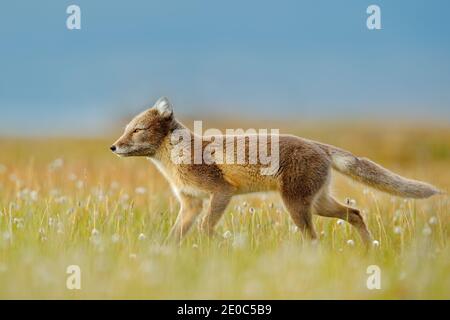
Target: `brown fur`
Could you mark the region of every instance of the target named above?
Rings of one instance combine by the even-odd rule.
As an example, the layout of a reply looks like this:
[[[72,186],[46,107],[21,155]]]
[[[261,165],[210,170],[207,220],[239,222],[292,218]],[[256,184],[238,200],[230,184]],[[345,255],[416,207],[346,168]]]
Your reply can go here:
[[[179,240],[187,233],[193,222],[202,210],[202,199],[207,198],[210,202],[200,227],[209,234],[213,233],[213,229],[221,217],[233,195],[259,191],[278,191],[295,224],[310,238],[317,238],[312,221],[312,214],[346,220],[356,228],[365,242],[369,243],[372,238],[363,218],[358,210],[344,205],[335,200],[329,193],[330,172],[332,168],[377,188],[397,195],[411,197],[428,197],[440,191],[428,184],[401,177],[366,159],[356,157],[346,151],[327,145],[289,135],[279,135],[279,170],[273,175],[260,175],[259,164],[176,164],[172,162],[170,156],[173,146],[170,140],[170,133],[185,127],[174,118],[171,106],[167,99],[162,98],[150,109],[142,113],[132,120],[121,137],[113,145],[112,150],[122,156],[145,156],[154,162],[169,182],[181,205],[179,214],[171,233],[172,238]],[[210,142],[208,137],[202,137],[203,149]],[[249,156],[248,143],[245,156]],[[236,143],[236,136],[232,143]]]

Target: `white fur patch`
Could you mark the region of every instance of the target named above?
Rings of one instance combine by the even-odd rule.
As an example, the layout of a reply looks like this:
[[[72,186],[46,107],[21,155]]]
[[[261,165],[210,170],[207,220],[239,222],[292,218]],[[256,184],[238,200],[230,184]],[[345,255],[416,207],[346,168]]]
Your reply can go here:
[[[173,110],[172,106],[167,97],[161,97],[155,104],[155,106],[154,106],[161,116],[165,117],[169,117],[172,115],[173,111]]]
[[[348,156],[333,154],[332,157],[333,162],[337,169],[342,171],[346,171],[349,166],[353,163],[353,158]]]
[[[190,195],[194,197],[202,198],[206,198],[208,195],[207,193],[193,186],[184,186],[181,188],[181,192],[183,192],[183,194]]]
[[[158,170],[159,170],[169,183],[175,196],[180,200],[180,191],[176,185],[175,184],[170,174],[164,165],[159,160],[152,158],[147,158],[150,160],[154,163]]]
[[[114,152],[116,155],[121,156],[130,152],[131,151],[129,147],[123,148],[125,147],[116,147],[115,151]]]
[[[147,158],[152,161],[158,169],[163,175],[169,183],[173,192],[178,199],[178,200],[182,200],[180,198],[180,193],[193,196],[195,197],[204,198],[208,196],[208,194],[204,191],[193,186],[184,185],[180,186],[177,185],[170,173],[160,160],[159,162],[159,160],[152,158]]]

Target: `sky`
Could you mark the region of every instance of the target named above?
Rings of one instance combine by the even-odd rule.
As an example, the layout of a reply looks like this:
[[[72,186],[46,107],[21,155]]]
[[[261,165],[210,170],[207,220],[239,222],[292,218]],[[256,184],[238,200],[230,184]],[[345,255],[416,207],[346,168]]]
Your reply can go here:
[[[18,0],[1,3],[0,11],[0,135],[27,135],[102,134],[119,120],[151,106],[159,96],[169,96],[178,115],[200,118],[209,116],[285,118],[294,119],[402,118],[450,120],[450,25],[448,21],[450,2],[446,0],[423,0],[269,1],[202,0],[176,1],[121,1],[79,0],[29,1]],[[381,30],[369,30],[366,26],[367,6],[377,4],[381,10]],[[76,3],[81,9],[81,30],[68,30],[66,7]]]

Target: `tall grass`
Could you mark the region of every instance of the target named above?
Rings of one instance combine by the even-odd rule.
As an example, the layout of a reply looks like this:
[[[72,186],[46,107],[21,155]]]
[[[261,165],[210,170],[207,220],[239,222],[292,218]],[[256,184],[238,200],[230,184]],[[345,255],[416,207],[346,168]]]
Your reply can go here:
[[[254,194],[234,198],[217,229],[218,237],[210,239],[199,233],[195,227],[181,246],[163,244],[179,207],[166,182],[146,159],[119,159],[108,152],[109,140],[50,139],[0,139],[0,298],[293,298],[450,298],[450,205],[448,195],[421,201],[405,200],[380,193],[335,174],[334,191],[339,199],[353,199],[362,211],[377,242],[368,253],[363,247],[358,235],[349,225],[336,220],[316,217],[314,223],[321,238],[318,244],[308,243],[297,230],[275,194]],[[310,127],[297,130],[298,134],[337,145],[374,160],[406,176],[426,180],[448,190],[450,183],[450,128],[385,127],[382,132],[371,126],[357,128],[346,125],[317,129]],[[67,290],[66,285],[68,265],[80,265],[82,290]],[[381,270],[381,290],[369,290],[366,285],[369,265],[378,265]]]

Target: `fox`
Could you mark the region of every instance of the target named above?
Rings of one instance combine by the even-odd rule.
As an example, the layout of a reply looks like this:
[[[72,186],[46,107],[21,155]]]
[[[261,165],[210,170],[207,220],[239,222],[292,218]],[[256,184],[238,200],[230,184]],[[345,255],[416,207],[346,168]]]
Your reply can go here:
[[[200,229],[208,235],[213,235],[215,227],[223,215],[230,201],[234,195],[256,192],[274,191],[279,193],[284,206],[295,224],[307,240],[317,240],[317,236],[312,220],[313,214],[324,217],[343,219],[357,230],[363,242],[367,245],[372,244],[373,238],[360,211],[356,208],[342,203],[333,197],[330,189],[332,169],[362,183],[379,190],[399,197],[420,199],[443,193],[440,189],[428,183],[410,179],[401,176],[364,157],[355,156],[350,152],[331,145],[291,135],[280,134],[278,138],[279,148],[279,167],[271,174],[262,174],[258,163],[193,163],[175,163],[171,155],[176,145],[170,135],[179,130],[186,130],[192,138],[200,139],[203,150],[211,140],[205,136],[197,136],[175,118],[172,104],[167,97],[160,97],[153,106],[134,117],[125,128],[124,132],[110,147],[111,151],[121,157],[135,156],[148,158],[167,180],[180,205],[179,213],[169,234],[168,239],[180,242],[188,232],[196,219],[203,212],[203,203],[207,202],[207,209],[200,223]],[[245,148],[247,160],[250,151],[247,143]],[[235,141],[239,136],[233,136],[226,141]]]

